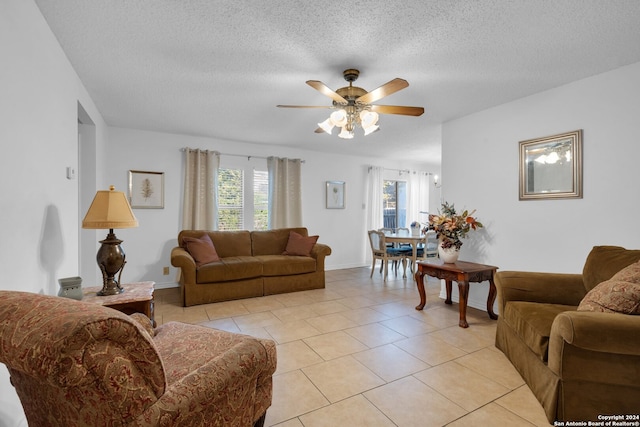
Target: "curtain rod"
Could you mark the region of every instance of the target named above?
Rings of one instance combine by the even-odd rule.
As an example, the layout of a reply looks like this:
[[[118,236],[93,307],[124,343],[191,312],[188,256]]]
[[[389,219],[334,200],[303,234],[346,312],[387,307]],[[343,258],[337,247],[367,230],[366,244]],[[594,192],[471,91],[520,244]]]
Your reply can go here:
[[[248,162],[249,161],[253,158],[258,159],[263,159],[267,161],[268,157],[259,156],[247,155],[224,153],[219,152],[220,155],[228,156],[241,157],[246,157]],[[184,147],[179,150],[183,152],[190,148]],[[301,163],[306,163],[306,161],[302,159],[301,158]]]
[[[385,168],[383,166],[383,170],[390,171],[395,171],[401,173],[399,174],[405,173],[409,173],[409,175],[412,171],[408,169],[403,169]],[[421,171],[413,171],[413,173],[423,173],[427,175],[428,176],[433,175],[435,174],[431,172]],[[374,166],[369,166],[368,171],[369,173]]]

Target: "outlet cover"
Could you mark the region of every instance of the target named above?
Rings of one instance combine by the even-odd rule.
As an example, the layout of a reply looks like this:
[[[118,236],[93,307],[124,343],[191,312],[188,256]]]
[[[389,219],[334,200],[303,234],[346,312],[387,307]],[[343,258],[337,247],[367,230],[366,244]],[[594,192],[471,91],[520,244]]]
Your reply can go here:
[[[170,270],[168,266],[164,267],[163,268],[163,275],[168,275],[170,274]]]

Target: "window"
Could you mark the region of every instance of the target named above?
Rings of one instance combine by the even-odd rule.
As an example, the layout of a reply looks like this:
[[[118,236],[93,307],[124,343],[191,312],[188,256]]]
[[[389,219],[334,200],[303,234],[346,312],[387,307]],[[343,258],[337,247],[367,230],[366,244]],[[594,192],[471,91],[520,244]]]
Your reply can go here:
[[[218,173],[218,230],[241,230],[245,229],[260,230],[266,230],[268,226],[268,172],[264,170],[237,168],[224,168],[220,167]]]
[[[254,177],[253,181],[254,193],[254,201],[253,205],[254,217],[254,230],[266,230],[268,227],[268,192],[269,184],[267,171],[262,171],[254,170]]]
[[[244,171],[240,169],[226,169],[220,168],[218,171],[218,230],[239,230],[244,228]]]
[[[383,222],[385,228],[393,228],[406,227],[407,197],[407,185],[406,181],[400,181],[384,180],[383,189]]]

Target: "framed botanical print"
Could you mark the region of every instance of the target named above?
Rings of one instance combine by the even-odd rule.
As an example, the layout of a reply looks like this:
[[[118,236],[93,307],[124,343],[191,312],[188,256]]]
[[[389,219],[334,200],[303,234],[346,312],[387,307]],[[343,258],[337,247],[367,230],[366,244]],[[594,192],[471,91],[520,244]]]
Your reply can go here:
[[[160,209],[164,208],[164,172],[157,172],[129,170],[129,201],[132,208]]]
[[[345,209],[345,181],[326,181],[326,209]]]

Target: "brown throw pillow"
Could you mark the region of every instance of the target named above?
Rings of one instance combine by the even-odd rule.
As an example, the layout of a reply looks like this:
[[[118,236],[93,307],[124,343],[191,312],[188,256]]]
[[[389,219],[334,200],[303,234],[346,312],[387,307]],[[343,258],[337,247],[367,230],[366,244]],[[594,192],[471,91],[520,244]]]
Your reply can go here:
[[[289,237],[287,245],[283,255],[310,256],[311,251],[313,248],[319,237],[320,236],[309,236],[307,237],[303,236],[298,233],[291,231]]]
[[[623,269],[617,273],[610,279],[599,284],[586,294],[578,307],[577,311],[615,312],[619,313],[640,315],[640,261]]]
[[[198,267],[208,263],[220,260],[212,241],[209,235],[205,233],[201,238],[184,237],[183,241],[186,247],[186,249],[194,259]]]

